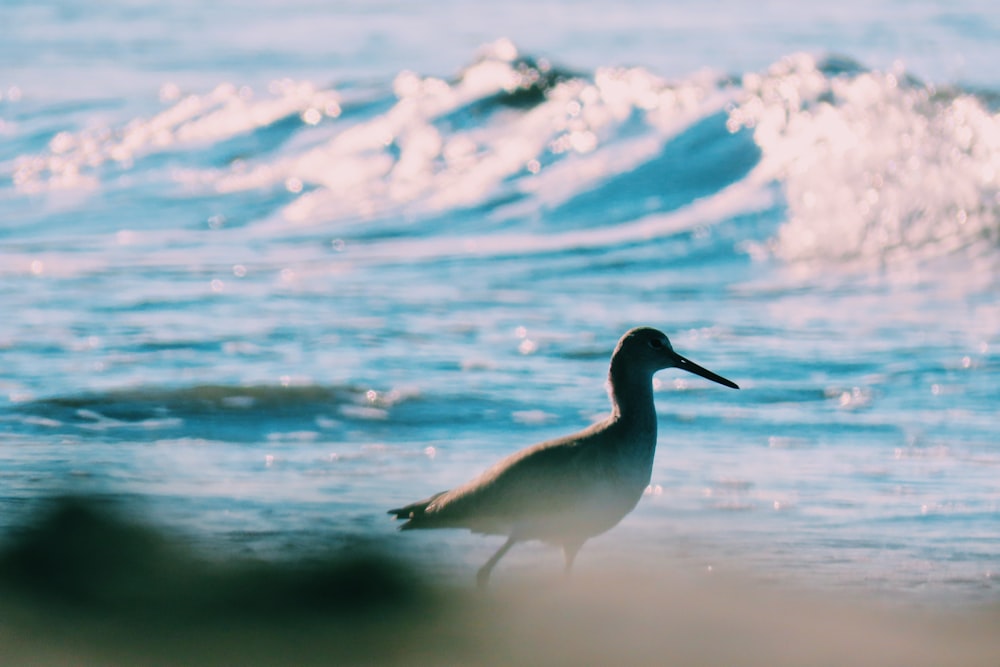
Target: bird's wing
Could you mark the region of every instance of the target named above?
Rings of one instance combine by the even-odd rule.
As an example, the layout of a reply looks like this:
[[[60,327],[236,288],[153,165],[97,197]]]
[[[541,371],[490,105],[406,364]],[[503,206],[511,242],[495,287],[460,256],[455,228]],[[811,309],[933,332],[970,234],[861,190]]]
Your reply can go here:
[[[409,528],[464,527],[477,532],[507,534],[517,525],[544,515],[561,515],[575,510],[601,471],[586,463],[601,434],[596,425],[577,434],[541,443],[518,452],[502,460],[470,482],[415,504],[419,511],[400,518],[410,518]]]

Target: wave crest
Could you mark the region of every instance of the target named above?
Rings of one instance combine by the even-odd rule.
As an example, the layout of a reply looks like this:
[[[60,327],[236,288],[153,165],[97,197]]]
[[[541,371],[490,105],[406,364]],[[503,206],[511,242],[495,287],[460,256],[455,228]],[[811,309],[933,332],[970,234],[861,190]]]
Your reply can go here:
[[[819,64],[813,57],[801,55],[781,60],[765,74],[743,77],[744,101],[730,113],[730,130],[751,127],[763,154],[756,176],[781,181],[787,201],[788,218],[766,249],[783,260],[796,261],[816,259],[892,261],[899,258],[938,256],[987,241],[993,247],[1000,236],[1000,115],[991,113],[978,98],[966,93],[942,90],[907,77],[901,69],[888,72],[867,71],[838,59]]]

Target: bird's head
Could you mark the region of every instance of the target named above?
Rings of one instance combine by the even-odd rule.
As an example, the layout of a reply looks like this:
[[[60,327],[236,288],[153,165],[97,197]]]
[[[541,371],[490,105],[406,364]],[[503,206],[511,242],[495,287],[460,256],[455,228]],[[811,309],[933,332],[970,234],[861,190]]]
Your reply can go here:
[[[658,330],[647,327],[640,327],[628,331],[620,340],[612,357],[612,366],[618,363],[641,369],[651,374],[662,369],[674,367],[700,376],[715,382],[732,388],[739,389],[737,384],[698,365],[675,352],[667,336]]]

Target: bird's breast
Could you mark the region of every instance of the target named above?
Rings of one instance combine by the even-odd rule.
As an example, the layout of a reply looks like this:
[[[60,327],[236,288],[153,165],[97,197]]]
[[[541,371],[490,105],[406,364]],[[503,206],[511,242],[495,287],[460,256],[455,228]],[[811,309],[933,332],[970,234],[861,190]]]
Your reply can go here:
[[[616,475],[627,485],[638,485],[645,489],[650,480],[656,445],[656,429],[644,429],[623,429],[611,442],[609,458]]]

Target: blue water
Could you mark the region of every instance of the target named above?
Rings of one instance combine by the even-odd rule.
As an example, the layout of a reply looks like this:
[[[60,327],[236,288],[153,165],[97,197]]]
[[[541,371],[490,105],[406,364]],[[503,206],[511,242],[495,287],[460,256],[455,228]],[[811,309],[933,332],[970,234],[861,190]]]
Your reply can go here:
[[[40,498],[67,491],[112,495],[209,550],[279,558],[347,534],[389,539],[433,570],[467,578],[497,544],[458,532],[397,535],[384,510],[460,483],[516,448],[585,426],[608,409],[603,385],[608,358],[620,333],[640,323],[664,329],[681,353],[742,385],[739,393],[669,370],[656,376],[661,439],[649,494],[618,528],[586,545],[578,567],[617,563],[748,570],[768,578],[910,596],[995,601],[1000,593],[1000,301],[1000,13],[986,2],[724,4],[706,12],[700,3],[569,3],[299,3],[105,3],[82,10],[71,2],[6,2],[0,11],[0,308],[0,526],[10,526]],[[559,556],[542,547],[513,551],[497,575],[560,568]]]

